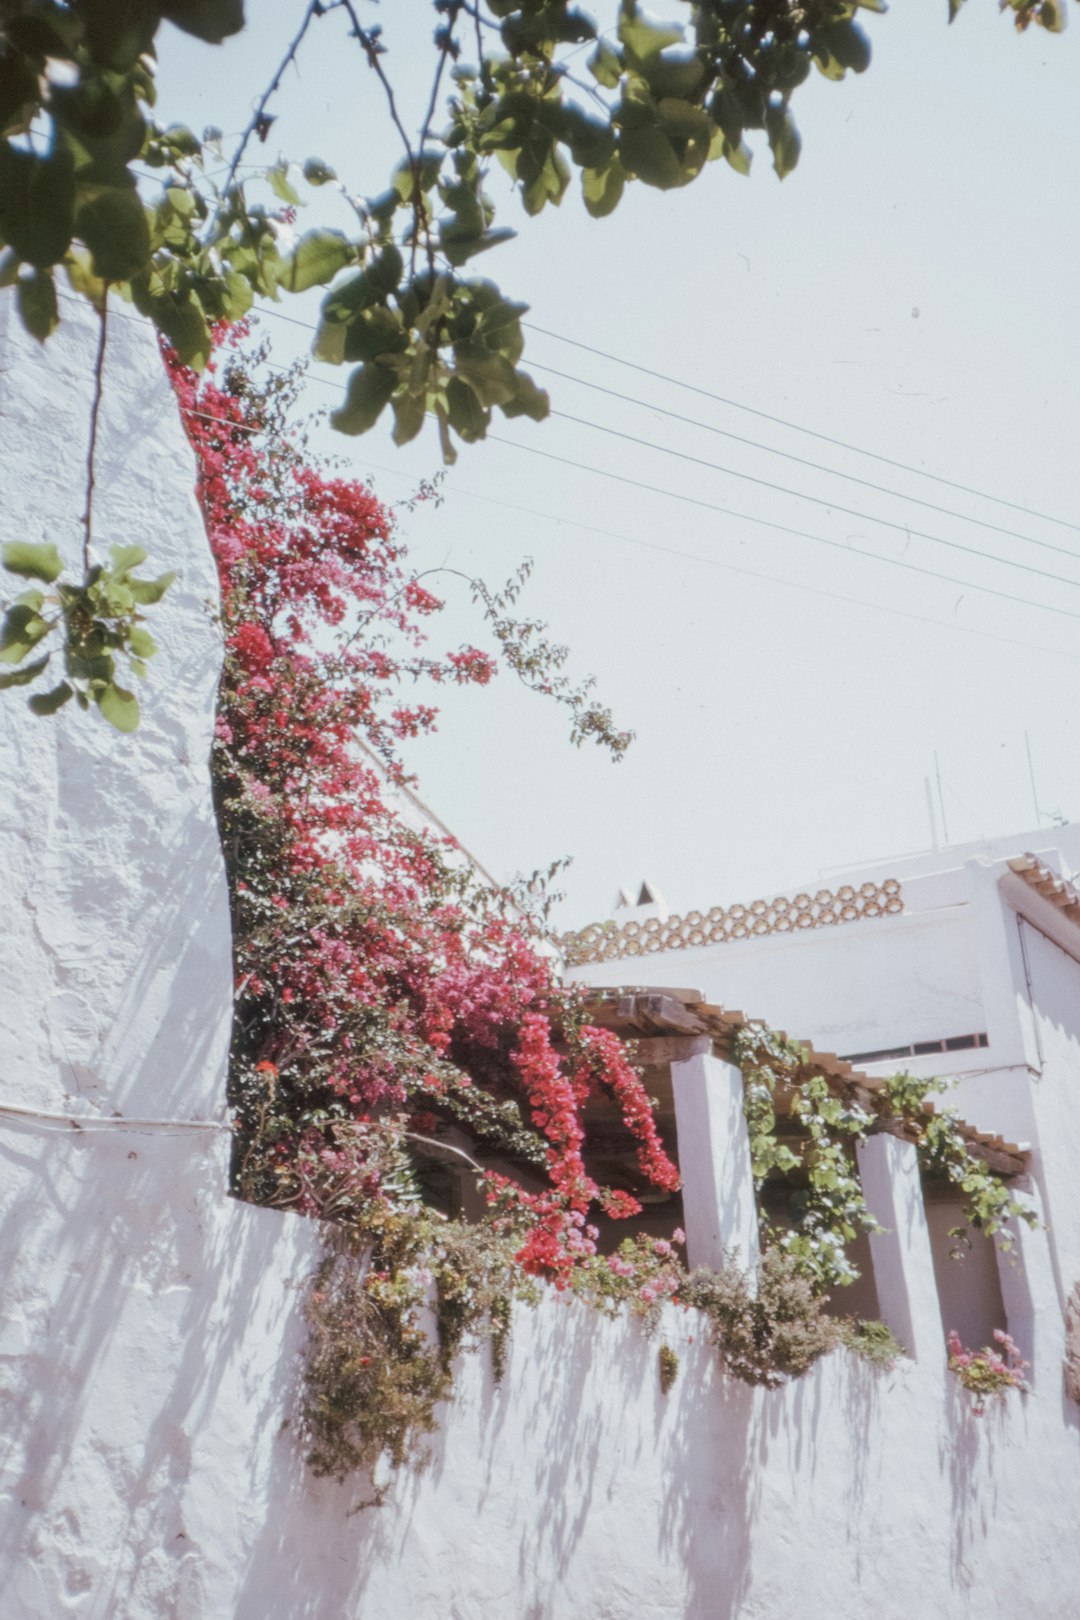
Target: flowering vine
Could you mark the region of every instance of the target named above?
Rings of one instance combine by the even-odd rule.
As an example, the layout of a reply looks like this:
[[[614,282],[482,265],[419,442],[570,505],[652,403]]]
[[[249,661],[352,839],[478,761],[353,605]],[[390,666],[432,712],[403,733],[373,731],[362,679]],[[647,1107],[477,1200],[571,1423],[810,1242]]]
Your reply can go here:
[[[446,1341],[455,1345],[483,1321],[506,1328],[509,1300],[547,1280],[566,1288],[570,1273],[596,1257],[595,1209],[620,1219],[641,1208],[626,1188],[604,1188],[589,1169],[584,1107],[595,1085],[615,1096],[635,1144],[642,1181],[678,1187],[640,1078],[613,1035],[583,1027],[576,993],[559,983],[539,916],[518,894],[483,886],[450,840],[419,830],[402,813],[403,742],[436,724],[439,685],[487,686],[502,662],[571,709],[575,735],[600,737],[618,757],[628,738],[561,673],[566,650],[546,644],[535,621],[516,632],[507,610],[524,580],[499,595],[476,588],[499,658],[471,644],[434,655],[426,635],[442,603],[410,569],[392,517],[365,485],[322,472],[288,418],[296,381],[288,374],[257,382],[257,361],[242,359],[233,333],[201,377],[166,356],[198,466],[198,491],[219,573],[226,650],[213,757],[216,802],[232,897],[236,984],[230,1091],[238,1120],[233,1189],[246,1199],[332,1220],[351,1229],[369,1254],[363,1282],[327,1284],[326,1311],[378,1322],[370,1366],[396,1355],[420,1405],[438,1400],[444,1373],[425,1362],[416,1321],[429,1283],[458,1325]],[[473,1165],[472,1152],[498,1156],[480,1182],[488,1215],[472,1228],[424,1207],[447,1197],[446,1157]],[[406,1400],[405,1429],[383,1440],[392,1456],[425,1424]]]
[[[987,1399],[993,1395],[1003,1400],[1011,1389],[1025,1394],[1031,1389],[1025,1375],[1030,1368],[1009,1334],[998,1328],[993,1335],[996,1348],[986,1347],[976,1351],[965,1348],[956,1330],[951,1330],[947,1336],[949,1370],[957,1377],[961,1385],[975,1397],[972,1407],[973,1416],[984,1415]]]

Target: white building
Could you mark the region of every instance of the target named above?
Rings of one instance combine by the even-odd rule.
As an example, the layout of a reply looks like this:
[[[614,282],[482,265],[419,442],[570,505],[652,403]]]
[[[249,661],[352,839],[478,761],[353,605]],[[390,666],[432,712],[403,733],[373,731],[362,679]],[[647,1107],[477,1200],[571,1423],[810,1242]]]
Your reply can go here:
[[[878,1302],[912,1353],[884,1376],[840,1351],[782,1390],[751,1389],[726,1375],[693,1317],[671,1311],[662,1328],[682,1367],[669,1395],[658,1387],[655,1341],[555,1297],[516,1315],[506,1378],[496,1387],[484,1357],[466,1358],[426,1473],[398,1477],[383,1508],[355,1515],[368,1483],[314,1481],[293,1430],[303,1289],[321,1254],[314,1223],[229,1200],[224,1096],[231,990],[228,914],[207,771],[214,698],[214,574],[192,491],[194,469],[148,329],[119,318],[111,326],[99,452],[97,522],[107,538],[148,539],[156,563],[182,575],[154,617],[161,653],[138,734],[123,745],[90,715],[35,719],[15,693],[0,698],[0,954],[0,1265],[0,1615],[18,1620],[768,1620],[787,1612],[815,1619],[1072,1620],[1080,1587],[1080,1408],[1063,1392],[1064,1299],[1080,1274],[1075,1102],[1080,1066],[1080,898],[1030,866],[1009,866],[1031,846],[1046,870],[1072,870],[1074,831],[875,876],[887,915],[581,967],[590,982],[693,988],[648,1028],[649,1006],[626,997],[645,1040],[664,1040],[684,1172],[687,1225],[700,1256],[719,1241],[754,1241],[738,1074],[724,1056],[725,1007],[739,1006],[843,1055],[952,1040],[970,1043],[901,1061],[955,1074],[964,1113],[1042,1199],[1048,1226],[1018,1229],[1015,1267],[985,1255],[971,1299],[1030,1346],[1034,1388],[977,1418],[945,1366],[933,1220],[908,1142],[877,1135],[861,1159],[867,1197],[885,1221],[868,1269]],[[8,292],[0,300],[3,532],[77,547],[95,335],[90,322],[68,319],[44,351],[20,332]]]

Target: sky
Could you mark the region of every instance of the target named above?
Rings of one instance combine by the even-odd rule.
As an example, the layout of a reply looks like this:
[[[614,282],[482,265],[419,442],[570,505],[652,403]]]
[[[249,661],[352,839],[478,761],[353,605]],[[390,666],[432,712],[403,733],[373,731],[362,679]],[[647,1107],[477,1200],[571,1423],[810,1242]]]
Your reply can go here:
[[[543,423],[495,421],[492,441],[464,448],[439,504],[400,517],[416,568],[451,567],[500,585],[526,556],[536,564],[521,610],[544,620],[637,741],[617,766],[594,747],[570,749],[566,715],[502,674],[488,691],[444,694],[440,732],[409,747],[422,797],[500,879],[570,856],[558,921],[572,928],[609,914],[618,888],[648,878],[676,912],[777,894],[839,866],[980,838],[1080,814],[1080,508],[1075,442],[1080,242],[1078,218],[1080,39],[1016,32],[991,0],[971,0],[950,28],[944,0],[912,0],[883,17],[860,14],[875,51],[869,72],[834,84],[814,74],[793,102],[804,145],[799,167],[781,184],[760,140],[748,180],[719,163],[681,192],[631,187],[610,219],[590,221],[575,194],[532,221],[495,183],[500,223],[520,226],[518,239],[475,264],[530,307],[524,365],[552,393],[553,416]],[[270,107],[279,115],[255,162],[322,157],[355,193],[376,195],[400,156],[363,57],[336,15],[319,21]],[[294,33],[300,6],[249,0],[245,34],[215,50],[166,30],[160,47],[161,117],[240,132]],[[388,502],[400,501],[441,466],[434,430],[399,450],[381,425],[362,438],[320,441]],[[360,13],[382,25],[403,119],[412,130],[423,118],[432,11],[423,0],[387,0]],[[271,305],[261,325],[282,364],[307,351],[318,293]],[[448,576],[439,642],[486,644],[465,585]],[[311,408],[337,404],[346,373],[313,363],[304,396]],[[348,223],[343,202],[316,190],[297,224]],[[933,779],[938,827],[930,827],[925,780]]]

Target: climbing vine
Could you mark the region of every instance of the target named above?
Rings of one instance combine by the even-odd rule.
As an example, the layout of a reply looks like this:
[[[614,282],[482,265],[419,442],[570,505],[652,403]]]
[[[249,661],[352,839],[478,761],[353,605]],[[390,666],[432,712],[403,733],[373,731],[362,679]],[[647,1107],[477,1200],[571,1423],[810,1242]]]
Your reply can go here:
[[[853,1156],[854,1143],[865,1135],[873,1119],[859,1104],[844,1102],[833,1093],[821,1073],[807,1072],[804,1049],[759,1024],[749,1024],[737,1034],[733,1055],[743,1074],[745,1111],[749,1129],[752,1171],[759,1194],[771,1172],[799,1172],[806,1184],[792,1191],[787,1212],[791,1225],[777,1226],[764,1211],[761,1216],[764,1240],[790,1255],[802,1272],[821,1290],[853,1282],[858,1274],[845,1252],[860,1230],[875,1231],[879,1227],[866,1206]],[[786,1093],[788,1116],[803,1136],[798,1151],[779,1137],[776,1104],[779,1091]]]
[[[874,1096],[875,1112],[837,1096],[821,1073],[808,1064],[805,1050],[760,1024],[749,1024],[737,1034],[733,1055],[742,1072],[753,1174],[759,1195],[771,1173],[797,1172],[803,1183],[791,1191],[782,1226],[763,1211],[761,1219],[765,1241],[792,1256],[801,1271],[821,1290],[853,1282],[858,1275],[845,1250],[860,1232],[881,1229],[866,1206],[854,1158],[854,1145],[882,1122],[903,1123],[914,1138],[921,1171],[929,1178],[945,1180],[962,1192],[967,1223],[1009,1251],[1014,1244],[1008,1221],[1016,1217],[1035,1227],[1039,1218],[971,1148],[959,1128],[955,1109],[923,1107],[930,1097],[947,1089],[944,1081],[899,1074],[888,1079]],[[778,1128],[777,1105],[782,1095],[787,1119],[798,1134],[783,1138]],[[950,1233],[959,1240],[966,1238],[966,1224]]]
[[[984,1236],[992,1237],[1006,1254],[1015,1247],[1008,1221],[1021,1219],[1030,1227],[1038,1227],[1039,1220],[1031,1205],[1017,1198],[1005,1182],[974,1153],[957,1128],[955,1109],[937,1107],[931,1114],[922,1106],[932,1096],[947,1091],[946,1083],[938,1078],[922,1079],[903,1073],[885,1080],[885,1095],[893,1112],[915,1131],[920,1165],[927,1177],[946,1181],[963,1193],[967,1222]],[[952,1229],[950,1235],[962,1243],[968,1240],[965,1224]]]

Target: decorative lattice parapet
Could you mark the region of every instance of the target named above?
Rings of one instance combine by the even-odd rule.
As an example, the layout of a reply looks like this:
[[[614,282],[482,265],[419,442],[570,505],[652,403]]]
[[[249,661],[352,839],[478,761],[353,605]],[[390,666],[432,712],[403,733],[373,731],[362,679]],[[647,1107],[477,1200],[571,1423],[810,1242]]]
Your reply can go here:
[[[567,966],[635,957],[858,921],[903,912],[900,881],[890,878],[880,883],[866,882],[857,888],[848,885],[799,894],[727,907],[714,907],[705,912],[693,911],[663,920],[654,917],[641,921],[595,923],[563,937],[562,946]]]

